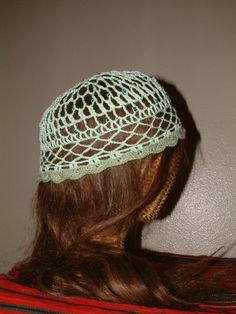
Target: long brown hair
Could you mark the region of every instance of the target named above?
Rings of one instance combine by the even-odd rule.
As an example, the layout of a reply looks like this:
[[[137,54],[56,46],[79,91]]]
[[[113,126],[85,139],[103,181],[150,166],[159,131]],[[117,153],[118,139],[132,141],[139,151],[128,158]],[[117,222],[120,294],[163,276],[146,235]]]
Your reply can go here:
[[[151,202],[161,189],[167,179],[170,160],[177,149],[182,153],[183,159],[179,171],[186,166],[184,162],[184,147],[183,142],[172,148],[168,148],[162,153],[160,165],[148,192],[142,198],[140,193],[142,186],[143,178],[139,175],[141,166],[144,161],[151,167],[153,160],[158,156],[154,154],[140,160],[135,160],[116,167],[109,168],[99,174],[87,175],[78,180],[67,180],[58,184],[51,182],[39,182],[36,197],[36,210],[38,222],[33,251],[30,257],[18,264],[19,280],[23,283],[37,288],[48,293],[63,296],[82,296],[92,298],[152,306],[183,307],[190,307],[195,302],[200,302],[208,293],[218,289],[216,283],[200,278],[196,269],[200,269],[199,265],[189,273],[185,270],[172,270],[162,275],[147,258],[141,254],[137,244],[137,230],[140,226],[138,219],[140,211]]]

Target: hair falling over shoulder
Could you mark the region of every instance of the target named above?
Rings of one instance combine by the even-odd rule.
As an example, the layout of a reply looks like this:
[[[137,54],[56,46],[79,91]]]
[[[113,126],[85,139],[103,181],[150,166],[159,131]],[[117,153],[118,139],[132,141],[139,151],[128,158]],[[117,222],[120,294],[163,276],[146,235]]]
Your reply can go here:
[[[182,141],[175,147],[166,149],[162,154],[159,167],[146,193],[142,193],[144,177],[157,155],[153,154],[141,160],[135,160],[119,166],[110,168],[98,174],[87,175],[78,180],[67,180],[58,184],[51,182],[39,182],[36,197],[37,229],[32,255],[17,265],[20,282],[37,288],[48,293],[61,296],[80,296],[110,301],[163,307],[182,308],[191,307],[204,300],[206,296],[215,291],[219,290],[219,278],[201,279],[201,272],[207,265],[206,258],[190,270],[182,269],[169,269],[165,273],[161,272],[142,254],[136,242],[140,240],[136,236],[138,227],[143,223],[139,221],[140,214],[155,198],[159,194],[168,178],[168,171],[171,159],[177,151],[181,156],[181,161],[178,166],[178,175],[186,167],[184,149],[184,145]],[[145,161],[146,171],[140,177],[140,170]]]

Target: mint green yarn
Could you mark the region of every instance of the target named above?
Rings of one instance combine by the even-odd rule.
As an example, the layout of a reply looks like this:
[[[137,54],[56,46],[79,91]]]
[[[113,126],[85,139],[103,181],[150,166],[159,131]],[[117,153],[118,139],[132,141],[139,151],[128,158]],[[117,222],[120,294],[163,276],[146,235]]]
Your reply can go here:
[[[94,75],[71,88],[58,97],[45,112],[40,123],[40,169],[39,180],[44,182],[51,181],[58,183],[68,179],[77,179],[87,174],[99,173],[109,167],[123,164],[131,160],[143,158],[152,153],[159,153],[169,146],[175,146],[179,139],[185,138],[185,131],[167,94],[154,77],[135,71],[111,71]],[[142,125],[142,131],[139,130]]]

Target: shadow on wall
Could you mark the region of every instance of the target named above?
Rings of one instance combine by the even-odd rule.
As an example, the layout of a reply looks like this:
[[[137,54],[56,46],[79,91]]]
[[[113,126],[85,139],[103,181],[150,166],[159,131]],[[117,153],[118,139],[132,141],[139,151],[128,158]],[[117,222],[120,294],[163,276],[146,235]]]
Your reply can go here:
[[[159,214],[158,219],[163,219],[171,214],[180,196],[189,177],[194,162],[196,150],[197,146],[201,139],[200,134],[196,126],[196,124],[188,108],[187,103],[183,96],[177,89],[173,84],[169,83],[164,80],[157,78],[159,82],[163,87],[169,96],[173,106],[174,106],[186,130],[186,151],[187,163],[186,172],[179,176],[176,183],[165,204],[161,210]]]

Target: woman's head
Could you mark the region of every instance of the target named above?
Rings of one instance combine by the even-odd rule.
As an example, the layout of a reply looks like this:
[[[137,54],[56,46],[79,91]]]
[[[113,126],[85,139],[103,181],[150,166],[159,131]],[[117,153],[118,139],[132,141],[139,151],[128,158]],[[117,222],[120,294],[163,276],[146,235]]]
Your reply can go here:
[[[167,199],[184,165],[185,149],[185,131],[167,95],[156,79],[139,72],[120,72],[114,71],[99,74],[81,82],[57,98],[45,112],[40,125],[40,139],[41,149],[40,172],[36,203],[38,226],[32,254],[18,265],[19,279],[23,284],[28,284],[49,293],[66,296],[76,295],[121,302],[128,302],[153,306],[157,305],[174,307],[187,305],[185,301],[178,299],[179,295],[185,295],[186,290],[184,273],[171,280],[166,276],[158,273],[151,263],[144,257],[139,249],[140,231],[143,223],[156,217]],[[195,288],[190,291],[190,301],[192,294]]]
[[[218,290],[218,286],[204,280],[196,280],[199,271],[192,270],[188,277],[185,270],[173,272],[169,271],[160,273],[138,249],[137,238],[140,234],[140,226],[144,222],[155,218],[167,200],[168,196],[185,165],[185,131],[166,93],[155,79],[139,72],[121,72],[113,71],[96,75],[78,84],[57,98],[44,114],[40,126],[41,159],[36,208],[38,220],[38,226],[32,254],[18,265],[19,281],[49,293],[65,296],[82,296],[119,302],[128,302],[151,306],[186,307],[191,302],[205,297],[205,291],[210,292]]]
[[[126,236],[138,221],[145,221],[155,218],[166,199],[176,178],[183,155],[183,144],[181,140],[185,135],[185,131],[167,95],[156,79],[139,72],[113,71],[99,74],[83,81],[59,96],[45,112],[40,125],[41,158],[40,169],[40,182],[38,190],[38,209],[45,228],[50,228],[56,238],[60,237],[63,245],[67,246],[72,244],[77,237],[86,240],[91,239],[106,243],[110,241],[119,246],[126,240]]]

